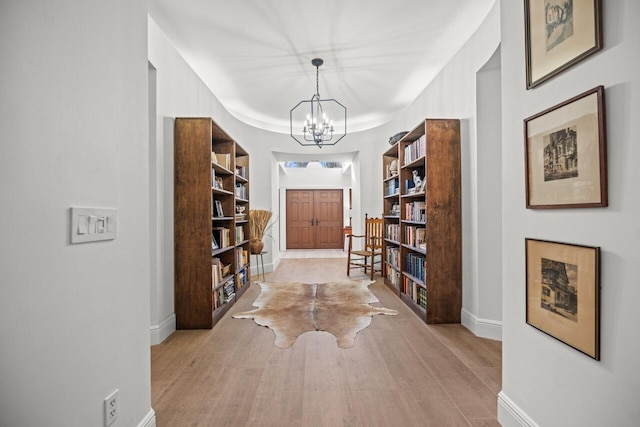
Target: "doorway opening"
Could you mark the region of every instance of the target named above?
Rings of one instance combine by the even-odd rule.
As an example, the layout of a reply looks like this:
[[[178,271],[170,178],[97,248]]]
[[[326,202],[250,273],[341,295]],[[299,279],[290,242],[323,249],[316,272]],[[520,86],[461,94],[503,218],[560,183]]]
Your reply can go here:
[[[275,200],[278,207],[279,225],[278,229],[279,243],[278,253],[285,257],[295,254],[302,258],[314,252],[314,248],[324,253],[334,253],[337,258],[344,249],[344,230],[349,226],[352,217],[356,223],[359,206],[358,170],[358,152],[338,153],[315,153],[311,154],[273,152],[277,173],[274,180],[277,184],[278,192]]]

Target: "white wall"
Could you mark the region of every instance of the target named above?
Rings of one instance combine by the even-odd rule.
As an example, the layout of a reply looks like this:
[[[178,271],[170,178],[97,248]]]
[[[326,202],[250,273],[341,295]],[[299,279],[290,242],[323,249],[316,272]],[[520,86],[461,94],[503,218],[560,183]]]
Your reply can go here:
[[[637,124],[640,113],[640,52],[637,45],[640,38],[640,3],[636,0],[603,1],[604,49],[567,71],[533,90],[525,91],[523,2],[502,0],[502,41],[503,157],[502,161],[503,239],[503,389],[499,402],[499,420],[507,427],[525,425],[556,426],[636,426],[640,424],[640,338],[637,307],[640,300],[640,227],[638,221],[640,217],[640,169],[636,164],[640,154],[637,133]],[[525,210],[523,119],[599,85],[605,85],[609,207],[587,209]],[[525,319],[525,266],[524,237],[545,239],[601,247],[601,361],[594,360],[526,324]]]
[[[477,109],[477,141],[475,153],[476,160],[471,169],[471,204],[476,207],[472,222],[477,232],[476,245],[473,252],[478,256],[472,261],[475,266],[474,276],[477,276],[475,295],[476,307],[471,307],[473,311],[463,310],[463,323],[479,336],[501,340],[502,298],[502,254],[501,245],[502,211],[501,190],[502,186],[501,165],[502,156],[501,125],[501,86],[500,49],[498,48],[491,58],[477,74]]]
[[[3,201],[0,211],[0,338],[0,426],[103,426],[103,399],[115,389],[119,389],[120,414],[115,426],[153,425],[154,419],[150,404],[149,291],[148,167],[146,1],[93,1],[61,0],[54,2],[3,1],[0,6],[0,47],[2,66],[0,77],[0,192]],[[70,245],[70,206],[118,208],[118,235],[114,241]]]

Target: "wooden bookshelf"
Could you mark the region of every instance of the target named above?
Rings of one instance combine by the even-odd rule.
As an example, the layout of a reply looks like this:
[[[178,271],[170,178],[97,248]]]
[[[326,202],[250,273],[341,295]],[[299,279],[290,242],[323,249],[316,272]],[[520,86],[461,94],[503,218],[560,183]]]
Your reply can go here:
[[[250,286],[248,234],[249,190],[249,154],[227,134],[210,118],[175,118],[174,174],[174,197],[175,309],[177,329],[201,329],[212,328],[243,292]],[[236,216],[236,206],[244,206],[244,216]]]
[[[462,302],[461,192],[460,159],[460,128],[458,119],[426,119],[383,154],[383,200],[385,231],[384,264],[383,272],[385,284],[397,293],[406,304],[427,323],[460,323]],[[421,179],[426,179],[423,188],[415,185],[414,170]],[[398,162],[397,175],[393,175],[391,162]],[[394,186],[398,188],[397,194],[391,190]]]

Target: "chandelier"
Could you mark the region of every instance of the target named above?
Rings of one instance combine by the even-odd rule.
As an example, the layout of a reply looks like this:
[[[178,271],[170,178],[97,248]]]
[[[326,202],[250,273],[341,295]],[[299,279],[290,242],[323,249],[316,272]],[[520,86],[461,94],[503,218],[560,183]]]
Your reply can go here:
[[[308,100],[301,101],[294,107],[290,111],[290,130],[291,137],[297,141],[300,145],[307,146],[316,146],[320,148],[324,145],[334,145],[342,139],[346,134],[347,109],[339,102],[334,99],[321,99],[319,93],[319,68],[323,63],[322,58],[314,58],[311,62],[316,68],[316,93]],[[331,117],[344,116],[342,123],[334,126],[334,122]],[[296,124],[296,131],[302,123],[302,133],[294,132],[294,121]],[[303,116],[306,112],[306,117],[302,118],[297,116]]]

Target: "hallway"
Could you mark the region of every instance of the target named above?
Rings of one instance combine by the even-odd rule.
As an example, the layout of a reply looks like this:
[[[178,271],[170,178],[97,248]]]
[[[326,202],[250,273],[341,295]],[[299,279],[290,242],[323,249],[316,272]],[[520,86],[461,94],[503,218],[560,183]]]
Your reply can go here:
[[[302,334],[292,347],[284,350],[275,347],[273,332],[247,319],[234,319],[229,316],[235,312],[248,310],[261,290],[254,284],[212,330],[178,331],[161,344],[151,348],[152,406],[156,412],[158,426],[371,426],[499,426],[496,420],[497,395],[501,388],[501,343],[476,337],[460,325],[426,325],[383,285],[380,277],[370,288],[382,305],[399,311],[399,316],[374,316],[370,326],[359,333],[352,349],[339,349],[332,335],[323,331]],[[283,259],[276,272],[267,274],[267,281],[297,280],[317,283],[345,279],[345,259]]]

